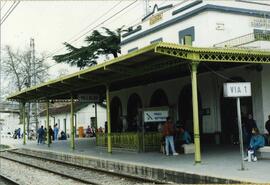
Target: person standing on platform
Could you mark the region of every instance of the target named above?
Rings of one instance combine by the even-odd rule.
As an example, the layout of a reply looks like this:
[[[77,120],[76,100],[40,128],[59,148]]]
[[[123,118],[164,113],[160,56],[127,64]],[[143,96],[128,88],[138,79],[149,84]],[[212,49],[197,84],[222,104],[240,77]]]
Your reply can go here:
[[[54,133],[54,140],[58,140],[58,134],[59,130],[57,126],[57,124],[54,125],[54,131],[53,129]]]
[[[49,131],[48,129],[49,135],[49,142],[51,145],[52,141],[52,140],[54,136],[53,130],[51,126],[49,126]]]
[[[247,137],[246,141],[248,145],[250,142],[250,140],[252,136],[252,130],[253,128],[257,128],[257,126],[255,120],[253,118],[252,114],[248,114],[248,119],[246,121],[245,125]]]
[[[21,138],[21,134],[20,130],[22,129],[18,128],[17,133],[17,138],[20,139]]]
[[[163,135],[165,138],[165,149],[167,157],[169,154],[169,144],[173,153],[173,155],[177,155],[179,154],[175,151],[174,140],[174,127],[173,125],[170,117],[167,117],[166,122],[164,125],[163,130]]]
[[[43,140],[45,132],[43,128],[43,126],[42,126],[38,129],[37,134],[38,132],[38,144],[42,144],[43,142]]]
[[[47,128],[44,128],[44,134],[43,139],[43,143],[44,145],[46,141],[47,143]]]

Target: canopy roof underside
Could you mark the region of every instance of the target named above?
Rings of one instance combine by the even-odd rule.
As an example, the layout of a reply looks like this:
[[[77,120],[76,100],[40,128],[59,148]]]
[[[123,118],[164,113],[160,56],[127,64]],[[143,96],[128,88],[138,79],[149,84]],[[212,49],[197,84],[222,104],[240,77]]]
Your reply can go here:
[[[215,69],[232,67],[246,63],[258,64],[261,63],[270,63],[270,51],[263,51],[238,49],[198,48],[168,43],[164,43],[160,42],[146,47],[103,63],[55,80],[50,81],[21,91],[12,95],[7,98],[9,100],[24,102],[38,101],[41,102],[51,100],[69,100],[72,94],[75,99],[77,98],[78,94],[90,93],[99,94],[105,98],[106,85],[109,85],[111,91],[150,83],[190,75],[189,63],[193,62],[197,62],[200,64],[210,64],[212,69]],[[207,66],[203,65],[199,65],[199,72],[207,71]]]

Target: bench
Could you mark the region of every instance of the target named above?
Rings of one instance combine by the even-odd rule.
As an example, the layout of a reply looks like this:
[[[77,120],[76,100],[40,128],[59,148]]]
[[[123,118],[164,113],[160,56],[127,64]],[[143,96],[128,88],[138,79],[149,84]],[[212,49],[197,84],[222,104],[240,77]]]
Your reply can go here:
[[[257,156],[261,158],[270,158],[270,146],[265,146],[263,147],[258,149],[257,153],[259,154]]]
[[[184,144],[182,145],[184,152],[184,154],[188,154],[193,153],[195,152],[194,145],[193,143],[189,144]]]

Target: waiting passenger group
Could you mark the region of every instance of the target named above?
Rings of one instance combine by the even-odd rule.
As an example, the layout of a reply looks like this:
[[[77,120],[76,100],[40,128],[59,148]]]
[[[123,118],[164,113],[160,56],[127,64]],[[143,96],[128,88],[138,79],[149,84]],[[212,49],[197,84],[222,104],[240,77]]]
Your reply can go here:
[[[175,143],[177,147],[182,144],[189,144],[192,142],[190,134],[185,130],[183,125],[177,125],[177,127],[174,126],[172,122],[171,117],[167,117],[166,120],[165,125],[164,123],[163,128],[160,128],[160,132],[162,129],[163,138],[162,136],[161,147],[162,148],[163,148],[165,144],[165,154],[168,156],[170,153],[171,150],[172,155],[179,155],[176,151],[175,147]],[[162,150],[164,149],[160,149]]]
[[[267,133],[263,135],[261,134],[260,133],[258,128],[256,122],[251,114],[250,115],[249,113],[247,118],[242,120],[243,139],[245,143],[247,153],[247,157],[243,160],[253,161],[257,161],[257,155],[256,155],[259,148],[263,147],[268,143],[269,145],[270,133],[270,115],[268,116],[268,120],[265,124],[265,128]],[[165,154],[169,156],[170,152],[174,155],[179,155],[176,151],[176,147],[179,147],[179,142],[181,144],[180,145],[185,144],[189,144],[193,141],[189,133],[185,130],[183,125],[177,125],[177,127],[174,126],[170,117],[167,117],[167,119],[162,129],[160,125],[158,130],[162,131],[163,137],[161,143],[161,151],[164,151]],[[238,143],[239,138],[235,138],[235,143]],[[165,152],[164,150],[162,147],[165,147]]]
[[[59,129],[57,126],[57,124],[55,124],[54,127],[54,129],[51,128],[51,126],[49,126],[49,140],[48,138],[49,143],[52,143],[52,140],[65,140],[67,139],[66,135],[64,131],[61,131],[60,136],[61,137],[58,137]],[[37,133],[38,135],[38,144],[44,144],[47,139],[47,129],[42,126],[38,129]]]

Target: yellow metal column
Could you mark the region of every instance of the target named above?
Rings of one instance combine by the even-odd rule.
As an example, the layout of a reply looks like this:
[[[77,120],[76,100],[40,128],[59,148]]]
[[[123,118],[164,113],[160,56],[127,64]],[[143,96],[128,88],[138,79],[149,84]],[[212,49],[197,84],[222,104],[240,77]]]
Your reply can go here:
[[[192,88],[192,94],[193,112],[193,117],[194,135],[195,155],[195,163],[201,163],[201,158],[200,143],[200,139],[199,122],[199,118],[198,105],[197,88],[197,68],[199,63],[197,62],[192,62],[191,66],[192,70],[191,72]]]
[[[51,142],[49,131],[49,124],[50,126],[49,121],[49,101],[47,101],[46,104],[46,122],[47,126],[46,124],[47,130],[47,144],[49,148],[50,146],[50,140]]]
[[[71,147],[74,151],[75,147],[75,139],[74,124],[74,104],[73,95],[71,95],[71,102],[70,106],[71,110],[70,121],[71,137]]]
[[[106,85],[106,98],[107,114],[107,130],[108,146],[108,153],[112,153],[112,149],[111,136],[111,127],[110,112],[110,104],[109,89],[109,85]]]
[[[26,142],[26,124],[25,120],[26,116],[25,109],[25,102],[23,102],[22,105],[22,112],[23,116],[22,114],[23,118],[22,117],[23,121],[23,143],[25,146]]]

